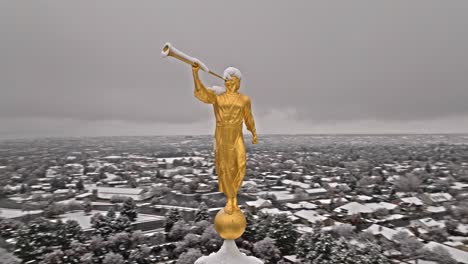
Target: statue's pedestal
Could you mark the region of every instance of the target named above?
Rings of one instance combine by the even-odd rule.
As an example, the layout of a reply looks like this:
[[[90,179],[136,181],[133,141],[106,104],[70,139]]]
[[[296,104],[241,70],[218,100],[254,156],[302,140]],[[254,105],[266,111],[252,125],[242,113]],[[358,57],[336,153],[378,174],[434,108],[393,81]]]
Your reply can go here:
[[[210,254],[209,256],[204,256],[198,259],[194,264],[264,264],[261,260],[251,256],[247,256],[243,253],[240,252],[236,245],[234,240],[225,240],[222,246],[218,252]]]

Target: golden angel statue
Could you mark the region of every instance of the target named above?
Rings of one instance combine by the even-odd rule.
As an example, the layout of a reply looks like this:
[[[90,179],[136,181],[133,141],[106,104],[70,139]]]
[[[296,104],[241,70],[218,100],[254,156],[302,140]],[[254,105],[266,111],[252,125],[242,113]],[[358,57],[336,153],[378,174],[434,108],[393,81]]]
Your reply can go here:
[[[248,96],[238,92],[241,80],[241,73],[237,68],[230,67],[225,70],[223,76],[225,80],[225,92],[220,91],[219,87],[212,89],[206,87],[201,81],[198,74],[200,67],[197,63],[193,63],[192,69],[195,87],[194,94],[196,98],[205,103],[213,105],[216,120],[215,141],[215,165],[219,180],[219,190],[224,193],[227,199],[227,203],[224,209],[227,214],[232,214],[235,210],[239,210],[237,202],[237,194],[245,175],[246,167],[246,154],[243,135],[243,127],[244,121],[247,128],[252,134],[253,137],[252,144],[257,144],[257,137],[254,120],[251,108],[251,102]]]
[[[195,97],[205,103],[213,105],[216,120],[215,139],[215,163],[219,184],[219,190],[224,193],[227,199],[226,206],[218,212],[214,220],[214,226],[219,235],[225,239],[223,246],[217,254],[199,259],[196,263],[203,264],[220,263],[220,259],[224,259],[225,253],[229,253],[234,263],[263,263],[252,257],[248,257],[241,253],[235,245],[234,240],[242,235],[246,227],[246,219],[238,205],[237,196],[246,172],[246,153],[243,135],[243,123],[253,135],[252,143],[257,145],[257,135],[249,97],[238,92],[242,77],[238,69],[230,67],[225,70],[223,76],[219,75],[208,69],[206,65],[197,59],[189,56],[178,50],[168,42],[163,48],[161,53],[164,57],[171,56],[191,65],[195,87],[194,92]],[[209,88],[203,84],[199,77],[200,69],[223,80],[225,88],[214,86]]]

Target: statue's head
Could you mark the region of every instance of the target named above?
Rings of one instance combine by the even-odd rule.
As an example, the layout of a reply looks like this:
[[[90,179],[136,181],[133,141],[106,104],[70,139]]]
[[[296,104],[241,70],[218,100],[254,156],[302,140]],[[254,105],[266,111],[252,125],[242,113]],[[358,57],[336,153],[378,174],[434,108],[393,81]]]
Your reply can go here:
[[[224,72],[223,76],[225,80],[225,86],[228,92],[237,92],[240,87],[240,82],[242,77],[241,72],[237,69],[233,67],[228,67]]]

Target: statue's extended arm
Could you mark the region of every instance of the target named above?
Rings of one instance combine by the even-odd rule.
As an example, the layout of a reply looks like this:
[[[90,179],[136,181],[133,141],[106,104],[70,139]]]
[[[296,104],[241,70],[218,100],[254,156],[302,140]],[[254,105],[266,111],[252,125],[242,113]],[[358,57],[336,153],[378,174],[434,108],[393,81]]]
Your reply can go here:
[[[207,89],[201,81],[198,74],[199,68],[198,64],[194,66],[192,66],[193,75],[195,87],[194,94],[199,100],[205,103],[212,104],[214,104],[216,99],[216,94],[212,91]]]
[[[247,128],[252,134],[253,138],[252,140],[252,144],[257,144],[258,142],[254,119],[251,108],[251,102],[249,98],[248,98],[245,106],[244,115],[244,120]]]

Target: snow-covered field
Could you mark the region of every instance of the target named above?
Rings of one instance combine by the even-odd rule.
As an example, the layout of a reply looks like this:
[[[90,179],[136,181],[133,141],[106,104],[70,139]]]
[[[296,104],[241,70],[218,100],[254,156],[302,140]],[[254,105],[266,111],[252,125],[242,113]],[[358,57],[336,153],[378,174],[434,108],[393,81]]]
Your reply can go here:
[[[42,212],[41,210],[25,211],[23,211],[19,209],[12,209],[0,208],[0,217],[3,218],[15,218],[20,217],[24,215],[31,214],[37,214]]]
[[[85,230],[91,228],[91,224],[90,221],[92,216],[96,213],[100,213],[104,215],[106,215],[107,211],[103,211],[93,210],[90,214],[86,214],[82,211],[72,212],[64,214],[59,216],[62,221],[73,220],[77,221],[81,227]],[[138,214],[138,216],[136,222],[144,222],[148,221],[161,220],[165,218],[161,216],[160,216],[144,214]],[[118,212],[117,215],[118,217]]]

